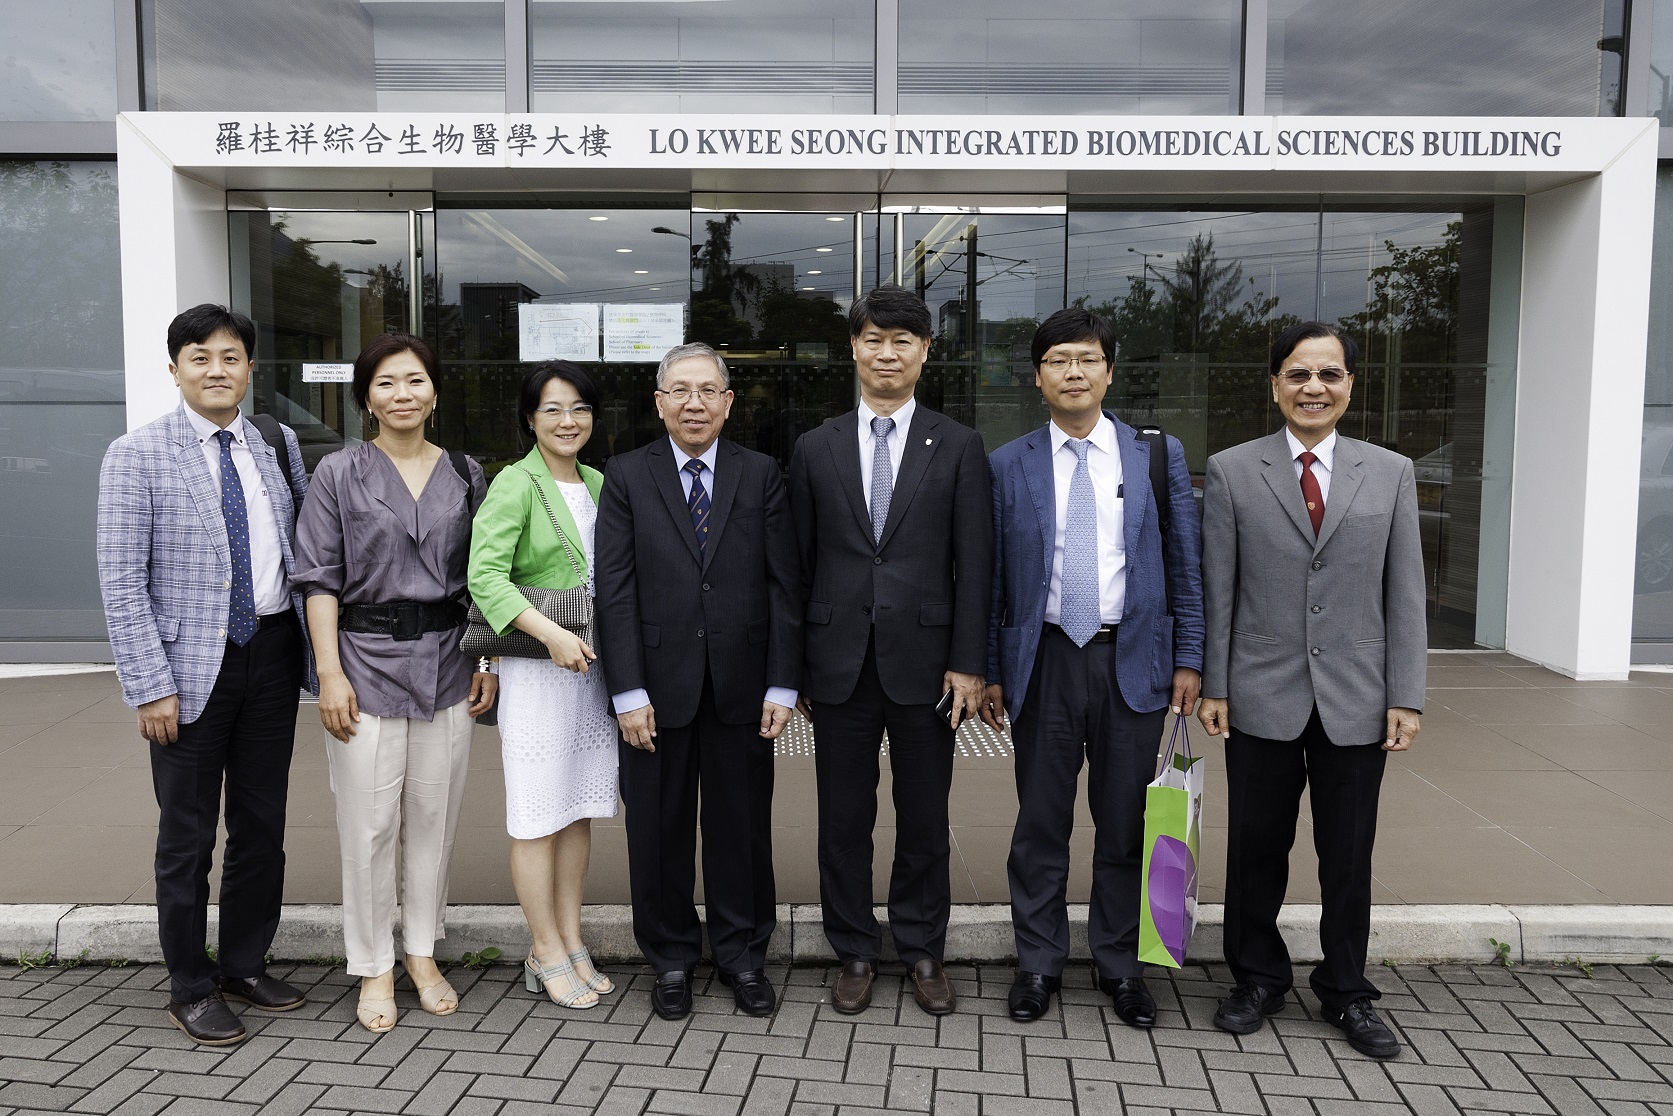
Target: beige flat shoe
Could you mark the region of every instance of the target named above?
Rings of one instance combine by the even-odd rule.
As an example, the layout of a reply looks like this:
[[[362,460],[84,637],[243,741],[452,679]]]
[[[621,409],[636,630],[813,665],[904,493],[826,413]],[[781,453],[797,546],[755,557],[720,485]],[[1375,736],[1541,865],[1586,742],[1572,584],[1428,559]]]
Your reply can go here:
[[[413,981],[414,987],[418,994],[421,1007],[427,1013],[438,1016],[445,1016],[453,1014],[458,1010],[459,1002],[458,994],[447,980],[444,978],[428,986],[420,987]]]
[[[397,1010],[393,997],[375,999],[366,997],[363,992],[357,1006],[357,1018],[361,1025],[370,1032],[377,1034],[386,1033],[393,1029],[397,1021]]]

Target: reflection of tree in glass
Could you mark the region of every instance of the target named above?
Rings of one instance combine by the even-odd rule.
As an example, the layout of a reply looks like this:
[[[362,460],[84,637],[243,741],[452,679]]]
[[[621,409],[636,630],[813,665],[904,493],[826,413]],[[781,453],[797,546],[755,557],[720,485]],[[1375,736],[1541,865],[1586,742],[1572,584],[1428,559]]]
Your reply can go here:
[[[799,344],[811,342],[824,345],[831,360],[849,359],[849,343],[846,318],[832,299],[807,297],[790,288],[775,276],[769,278],[755,301],[761,324],[757,342],[763,348],[781,348],[802,360],[811,355],[804,351],[793,351]]]
[[[736,213],[705,221],[706,240],[692,246],[692,271],[700,273],[701,291],[692,293],[690,339],[719,347],[748,346],[753,339],[752,326],[739,315],[746,309],[748,298],[759,289],[759,278],[749,269],[736,266],[732,260],[732,229],[742,218]]]
[[[1358,340],[1365,358],[1401,362],[1448,363],[1456,360],[1461,253],[1462,220],[1449,221],[1440,244],[1399,248],[1391,239],[1383,242],[1390,261],[1369,272],[1373,292],[1364,311],[1341,318],[1338,324]]]
[[[353,360],[357,353],[343,351],[343,289],[346,281],[344,269],[336,262],[321,262],[310,237],[289,237],[285,218],[273,221],[270,239],[272,298],[271,318],[274,330],[275,350],[267,359],[290,360],[325,359]],[[402,268],[378,264],[372,270],[354,273],[364,278],[359,308],[361,339],[367,340],[381,332],[403,329],[408,285]]]

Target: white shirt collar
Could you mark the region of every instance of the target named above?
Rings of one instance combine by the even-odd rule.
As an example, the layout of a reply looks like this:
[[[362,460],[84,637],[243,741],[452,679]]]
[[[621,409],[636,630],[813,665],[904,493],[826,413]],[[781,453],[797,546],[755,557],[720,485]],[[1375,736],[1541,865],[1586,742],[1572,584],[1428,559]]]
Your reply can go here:
[[[1101,414],[1098,422],[1087,439],[1093,446],[1112,456],[1116,455],[1114,424],[1108,416]],[[1052,446],[1052,452],[1054,457],[1072,437],[1062,430],[1053,419],[1048,425]]]
[[[182,407],[200,443],[206,443],[214,439],[222,428],[183,403]],[[245,445],[243,415],[226,428],[232,432],[234,441],[241,446]]]
[[[1321,465],[1326,471],[1333,472],[1333,456],[1338,438],[1337,432],[1333,429],[1312,451],[1316,458],[1316,464]],[[1286,426],[1285,433],[1292,461],[1307,449]]]
[[[895,422],[894,432],[899,433],[909,428],[916,406],[915,397],[909,399],[890,416]],[[858,406],[858,413],[861,435],[865,437],[871,436],[871,420],[879,416],[863,399]]]
[[[715,470],[715,463],[717,459],[718,443],[718,437],[702,454],[697,456],[696,460],[701,460],[709,472],[713,474]],[[670,436],[669,441],[676,453],[676,458],[680,469],[684,469],[687,461],[691,460],[692,456]]]

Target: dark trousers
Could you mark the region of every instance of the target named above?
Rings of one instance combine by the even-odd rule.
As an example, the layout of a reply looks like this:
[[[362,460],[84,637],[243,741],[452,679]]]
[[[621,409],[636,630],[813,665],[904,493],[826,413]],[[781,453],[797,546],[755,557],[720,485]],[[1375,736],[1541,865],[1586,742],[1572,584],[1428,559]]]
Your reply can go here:
[[[1371,905],[1372,859],[1380,786],[1387,758],[1379,743],[1339,747],[1327,737],[1316,709],[1299,739],[1278,742],[1233,730],[1225,742],[1228,803],[1228,838],[1224,949],[1235,980],[1285,992],[1292,986],[1292,963],[1276,922],[1287,888],[1289,861],[1303,785],[1309,785],[1322,905],[1320,936],[1323,959],[1312,971],[1310,985],[1323,1005],[1338,1011],[1357,998],[1381,996],[1365,976]]]
[[[702,955],[702,928],[694,904],[697,829],[700,809],[705,906],[712,958],[719,969],[728,974],[762,969],[776,921],[776,893],[772,859],[771,812],[774,775],[772,742],[759,737],[759,724],[723,724],[716,715],[712,684],[706,679],[694,721],[682,727],[658,726],[654,752],[642,751],[619,739],[621,793],[626,807],[630,886],[635,936],[640,949],[657,973],[692,970]]]
[[[1109,980],[1142,975],[1137,953],[1145,788],[1155,775],[1158,745],[1167,711],[1140,713],[1128,707],[1118,688],[1115,641],[1078,647],[1053,624],[1043,627],[1027,695],[1012,730],[1019,809],[1007,868],[1020,970],[1060,977],[1070,946],[1066,892],[1077,783],[1084,754],[1088,769],[1088,803],[1095,825],[1088,943],[1097,969]]]
[[[932,705],[901,705],[887,698],[877,672],[874,646],[868,646],[855,689],[845,703],[813,705],[819,830],[818,849],[822,909],[825,934],[840,962],[880,960],[883,934],[873,911],[873,832],[876,820],[882,736],[887,731],[896,832],[888,899],[888,918],[897,954],[909,967],[924,959],[942,960],[950,909],[948,801],[953,773],[954,734]]]
[[[227,643],[218,677],[201,716],[180,726],[176,744],[150,746],[154,788],[160,812],[155,862],[155,878],[161,946],[175,1001],[192,1002],[213,993],[220,977],[259,977],[279,922],[285,866],[284,836],[288,782],[303,669],[302,634],[293,612],[275,622],[269,620],[243,648]],[[209,884],[224,782],[227,838],[221,879],[218,957],[212,961],[206,954]]]

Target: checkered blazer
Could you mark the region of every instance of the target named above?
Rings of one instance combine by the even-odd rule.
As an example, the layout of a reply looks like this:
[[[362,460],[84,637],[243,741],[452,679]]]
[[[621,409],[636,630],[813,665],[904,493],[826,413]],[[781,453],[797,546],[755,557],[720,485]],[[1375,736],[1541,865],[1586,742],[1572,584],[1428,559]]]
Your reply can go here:
[[[180,723],[194,722],[205,707],[222,663],[230,605],[231,560],[219,489],[182,404],[181,408],[113,441],[104,459],[100,476],[96,539],[98,568],[109,633],[125,702],[134,707],[178,693]],[[305,492],[307,483],[297,438],[285,427],[292,476],[287,484],[273,449],[247,421],[243,435],[267,486],[277,521],[286,574],[294,574],[295,514],[291,491]],[[317,689],[301,594],[291,594],[304,637],[306,686]]]

